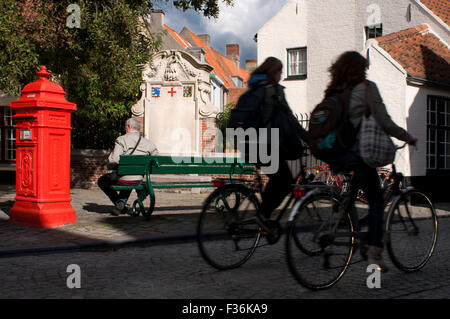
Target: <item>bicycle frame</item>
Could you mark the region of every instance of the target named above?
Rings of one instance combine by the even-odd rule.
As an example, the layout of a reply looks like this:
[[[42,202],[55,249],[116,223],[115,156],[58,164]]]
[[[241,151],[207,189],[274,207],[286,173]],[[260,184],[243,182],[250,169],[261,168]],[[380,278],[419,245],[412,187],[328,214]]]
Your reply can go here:
[[[383,210],[386,210],[387,204],[392,199],[402,198],[402,196],[413,187],[407,187],[401,190],[400,185],[404,180],[403,174],[397,172],[395,164],[392,162],[392,169],[389,178],[393,179],[393,183],[390,187],[389,191],[384,194]],[[323,185],[322,187],[318,187],[318,185],[304,185],[301,187],[313,189],[298,201],[297,201],[292,209],[288,219],[289,222],[293,221],[297,213],[300,206],[309,198],[325,191],[330,192],[330,196],[333,196],[332,187],[331,185]],[[333,231],[337,231],[335,230],[345,215],[346,210],[351,207],[352,201],[350,197],[351,192],[344,195],[339,206],[339,214]],[[350,217],[355,224],[355,228],[358,229],[358,219],[355,215]],[[350,190],[353,186],[353,173],[350,182]],[[362,232],[356,231],[353,235],[359,237]],[[400,149],[406,146],[406,142],[403,146],[396,148]],[[324,166],[328,168],[328,164]],[[330,212],[330,219],[332,214]],[[349,213],[352,214],[353,210]],[[353,204],[354,206],[354,199]]]

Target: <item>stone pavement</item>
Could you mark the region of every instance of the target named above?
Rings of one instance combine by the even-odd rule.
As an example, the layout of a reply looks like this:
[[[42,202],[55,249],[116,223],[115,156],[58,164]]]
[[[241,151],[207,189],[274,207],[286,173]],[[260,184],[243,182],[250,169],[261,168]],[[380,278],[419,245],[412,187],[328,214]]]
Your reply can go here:
[[[196,222],[204,200],[213,189],[198,193],[186,191],[182,192],[157,192],[155,210],[149,221],[145,220],[142,216],[132,217],[128,215],[114,216],[110,214],[113,205],[100,189],[71,189],[71,204],[76,212],[76,223],[61,226],[47,229],[40,229],[24,226],[20,226],[10,223],[8,213],[14,203],[15,187],[1,187],[0,192],[0,256],[6,254],[68,248],[68,249],[84,247],[89,245],[110,244],[120,244],[142,240],[168,240],[180,238],[192,238],[195,234]],[[135,192],[133,192],[128,203],[132,203],[136,197]],[[144,205],[149,206],[148,197]]]
[[[158,191],[156,195],[156,204],[154,213],[148,221],[141,216],[133,217],[127,215],[115,216],[110,215],[112,205],[100,189],[71,189],[72,206],[75,210],[77,222],[48,229],[38,229],[25,226],[19,226],[10,223],[8,213],[14,202],[15,188],[2,186],[0,190],[0,256],[50,250],[78,249],[84,247],[106,244],[119,245],[140,242],[163,242],[181,240],[191,240],[195,238],[196,224],[203,202],[213,189],[211,189],[198,193],[187,191],[177,193]],[[450,215],[450,203],[437,203],[438,216]],[[130,204],[136,197],[134,191],[130,198]],[[147,208],[149,204],[148,198],[145,202]]]

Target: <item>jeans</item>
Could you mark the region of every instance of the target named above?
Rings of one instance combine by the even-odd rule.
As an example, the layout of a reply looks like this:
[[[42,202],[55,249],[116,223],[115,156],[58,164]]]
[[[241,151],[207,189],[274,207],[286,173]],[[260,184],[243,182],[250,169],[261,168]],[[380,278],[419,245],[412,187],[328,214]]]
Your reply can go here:
[[[361,189],[365,192],[369,206],[368,224],[369,228],[367,241],[368,245],[375,246],[383,248],[383,225],[384,203],[383,193],[381,188],[377,170],[365,164],[359,155],[352,151],[347,152],[339,155],[329,161],[330,168],[335,172],[340,172],[344,173],[353,171],[354,175],[352,182],[349,205],[354,205],[354,203],[358,190]]]
[[[108,197],[115,206],[119,201],[123,201],[125,205],[126,204],[130,195],[133,190],[122,190],[118,192],[111,188],[111,186],[135,186],[140,185],[143,181],[138,181],[130,183],[119,182],[119,176],[115,173],[109,173],[101,176],[98,180],[98,185],[102,190]]]

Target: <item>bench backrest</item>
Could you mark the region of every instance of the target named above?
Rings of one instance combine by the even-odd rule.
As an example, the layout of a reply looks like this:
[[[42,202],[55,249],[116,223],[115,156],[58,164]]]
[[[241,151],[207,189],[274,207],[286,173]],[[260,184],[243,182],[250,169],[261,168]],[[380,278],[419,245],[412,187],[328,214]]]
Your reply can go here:
[[[254,164],[245,163],[242,158],[232,157],[202,157],[180,156],[175,157],[171,156],[124,155],[120,157],[120,163],[118,171],[118,175],[143,175],[148,171],[152,174],[230,174],[232,169],[234,174],[254,174]]]

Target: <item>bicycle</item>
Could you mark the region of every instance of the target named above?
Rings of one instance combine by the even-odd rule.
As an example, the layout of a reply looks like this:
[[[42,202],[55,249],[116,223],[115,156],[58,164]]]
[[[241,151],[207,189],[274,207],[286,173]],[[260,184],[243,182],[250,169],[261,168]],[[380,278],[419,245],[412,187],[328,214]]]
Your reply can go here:
[[[330,169],[328,164],[320,165],[316,164],[311,167],[306,168],[305,171],[306,174],[313,174],[314,176],[313,181],[317,182],[321,182],[329,185],[335,187],[335,191],[337,194],[341,193],[345,193],[348,189],[348,185],[351,175],[349,174],[334,174]],[[299,184],[300,178],[297,179],[297,184]]]
[[[359,248],[362,258],[359,262],[367,259],[367,252],[365,240],[368,231],[362,231],[356,208],[351,210],[349,195],[341,200],[336,197],[331,189],[322,187],[318,188],[310,185],[300,186],[305,189],[306,195],[293,206],[289,219],[286,240],[286,257],[290,271],[296,280],[303,286],[312,290],[326,289],[336,284],[342,277],[351,263],[355,250]],[[426,195],[412,187],[400,187],[404,182],[404,176],[396,170],[394,163],[390,177],[392,182],[384,199],[385,209],[387,203],[392,202],[385,216],[385,244],[389,256],[394,265],[401,270],[407,272],[417,271],[424,267],[431,257],[436,246],[438,229],[438,222],[435,210],[433,205]]]
[[[377,168],[377,171],[380,183],[381,188],[384,190],[385,194],[386,194],[393,181],[391,179],[391,170],[387,168],[383,167],[381,168]],[[366,198],[365,194],[363,190],[358,190],[357,199],[358,200],[362,202],[367,204],[368,202]]]
[[[257,195],[261,193],[263,185],[261,177],[257,171],[256,181],[253,185],[245,181],[236,180],[232,182],[222,179],[218,188],[211,193],[205,201],[197,225],[197,241],[200,252],[205,261],[213,267],[219,270],[227,270],[239,267],[247,261],[258,247],[269,244],[275,244],[282,235],[281,219],[292,202],[303,195],[297,192],[302,192],[294,187],[287,201],[282,207],[275,220],[270,220],[270,224],[275,227],[270,229],[255,216],[261,203]],[[302,184],[308,183],[312,177],[305,176],[303,161],[301,161],[299,177],[302,176]],[[267,238],[267,244],[260,244],[261,237]]]

